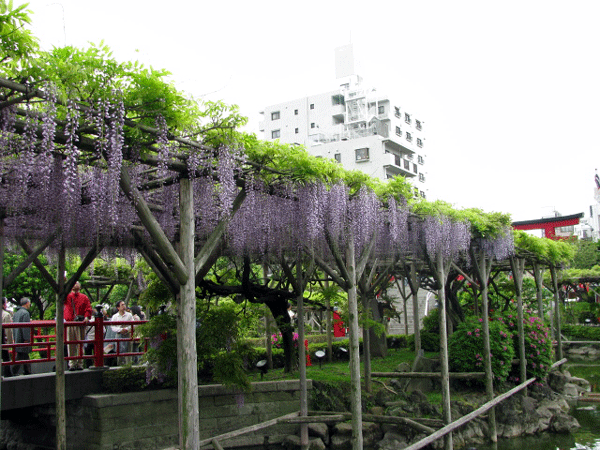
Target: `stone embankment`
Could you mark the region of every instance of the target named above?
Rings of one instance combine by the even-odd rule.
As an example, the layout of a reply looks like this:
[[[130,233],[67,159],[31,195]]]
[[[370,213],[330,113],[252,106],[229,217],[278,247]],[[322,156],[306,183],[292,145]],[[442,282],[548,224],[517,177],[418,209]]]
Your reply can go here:
[[[503,402],[496,410],[497,433],[499,438],[510,438],[541,433],[569,433],[579,427],[577,420],[569,415],[570,407],[582,394],[590,391],[590,385],[586,380],[570,376],[569,372],[556,370],[550,373],[546,383],[535,385],[529,388],[527,397],[517,394]],[[373,417],[380,418],[384,416],[409,418],[432,429],[437,429],[443,426],[440,405],[429,403],[426,396],[420,388],[410,388],[414,384],[397,378],[389,382],[391,388],[382,390],[371,400],[375,405],[365,412],[365,418]],[[383,419],[376,422],[363,421],[364,449],[385,450],[399,450],[426,437],[426,433],[409,424],[387,423]],[[310,449],[342,450],[351,449],[351,426],[349,422],[331,424],[319,423],[309,425]],[[456,448],[476,445],[485,442],[488,431],[487,416],[480,416],[453,433],[453,441]],[[452,419],[456,420],[481,406],[485,401],[483,393],[460,387],[452,403]],[[300,449],[298,435],[289,435],[284,440],[284,446],[289,450]],[[413,383],[421,388],[437,389],[434,382],[429,386],[422,383]],[[443,439],[433,444],[433,448],[443,448]],[[392,395],[390,389],[399,392],[402,388],[405,393],[401,395]],[[406,371],[406,367],[399,367],[397,371]],[[319,387],[316,382],[313,386],[318,392]]]

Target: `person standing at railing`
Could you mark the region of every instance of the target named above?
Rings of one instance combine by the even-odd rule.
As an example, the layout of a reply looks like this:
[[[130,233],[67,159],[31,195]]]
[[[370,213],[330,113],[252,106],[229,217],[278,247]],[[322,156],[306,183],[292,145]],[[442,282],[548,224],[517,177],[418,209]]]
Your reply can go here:
[[[29,323],[31,320],[29,310],[31,303],[29,298],[25,297],[20,300],[20,306],[14,314],[13,319],[13,323]],[[19,328],[14,328],[13,330],[14,344],[20,344],[31,342],[31,329],[28,327],[21,327]],[[15,360],[19,361],[28,360],[30,359],[29,354],[32,350],[31,346],[15,347],[16,355]],[[31,363],[24,363],[12,366],[12,375],[15,376],[19,374],[21,365],[23,366],[24,375],[31,375]]]
[[[116,305],[118,311],[111,317],[111,324],[118,322],[129,322],[133,321],[133,317],[131,313],[126,311],[127,307],[125,301],[118,301]],[[117,336],[117,339],[129,339],[131,336],[131,331],[132,325],[111,325],[112,329]],[[124,342],[119,342],[119,354],[131,352],[131,341],[129,340]],[[123,357],[119,356],[117,363],[119,365],[123,365],[127,363],[129,359],[128,357]]]
[[[5,296],[3,299],[2,320],[2,324],[12,323],[12,314],[8,310],[7,298]],[[2,344],[14,344],[13,332],[10,330],[3,329]],[[9,350],[2,350],[2,361],[10,361],[10,357]],[[4,366],[3,376],[8,377],[12,376],[11,367],[9,366]]]
[[[79,282],[76,282],[71,291],[67,296],[64,306],[64,321],[72,321],[83,322],[87,325],[91,318],[92,314],[91,302],[88,297],[80,292],[81,286]],[[85,326],[68,326],[66,335],[68,341],[80,341],[85,339]],[[79,370],[83,370],[83,359],[74,359],[69,361],[69,371]],[[68,357],[79,357],[79,348],[81,344],[68,344]]]

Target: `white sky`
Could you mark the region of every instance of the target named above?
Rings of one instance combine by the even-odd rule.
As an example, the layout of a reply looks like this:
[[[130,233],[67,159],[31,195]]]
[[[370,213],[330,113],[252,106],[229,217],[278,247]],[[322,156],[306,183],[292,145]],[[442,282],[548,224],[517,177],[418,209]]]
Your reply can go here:
[[[314,1],[247,1],[63,0],[59,2],[29,0],[33,20],[32,29],[45,50],[64,45],[84,46],[104,40],[119,61],[138,60],[146,65],[171,71],[176,87],[196,97],[235,103],[250,120],[248,130],[258,133],[259,113],[265,106],[335,89],[334,48],[353,42],[358,73],[370,85],[387,94],[424,123],[429,199],[441,199],[458,206],[511,213],[513,220],[535,219],[557,211],[564,215],[582,212],[589,216],[589,205],[593,203],[594,171],[599,165],[597,136],[600,122],[600,63],[598,58],[600,3],[596,0],[506,0],[498,2],[476,0]]]

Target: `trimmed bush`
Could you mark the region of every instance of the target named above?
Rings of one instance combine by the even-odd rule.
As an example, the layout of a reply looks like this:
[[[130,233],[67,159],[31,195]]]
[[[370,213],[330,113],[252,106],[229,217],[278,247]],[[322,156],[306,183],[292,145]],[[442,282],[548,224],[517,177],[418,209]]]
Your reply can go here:
[[[423,331],[432,332],[430,333],[439,334],[439,308],[433,308],[428,314],[428,315],[423,317]]]
[[[484,371],[483,319],[472,317],[459,324],[454,333],[449,337],[448,346],[450,370],[456,372],[480,372]],[[514,349],[511,335],[508,329],[501,321],[496,320],[489,323],[490,333],[490,347],[492,358],[492,373],[500,381],[505,381],[510,372],[512,360],[514,356]]]
[[[562,332],[572,340],[588,340],[593,341],[595,340],[600,342],[600,327],[596,327],[580,325],[566,325],[561,328]]]
[[[408,340],[409,336],[405,335],[386,335],[387,343],[388,348],[408,348],[409,344],[408,345]],[[414,339],[413,337],[413,341],[414,343]]]
[[[440,352],[440,337],[438,333],[429,332],[429,331],[422,330],[420,334],[421,342],[421,350],[428,352]],[[407,345],[411,350],[415,351],[415,341],[414,334],[407,337]]]

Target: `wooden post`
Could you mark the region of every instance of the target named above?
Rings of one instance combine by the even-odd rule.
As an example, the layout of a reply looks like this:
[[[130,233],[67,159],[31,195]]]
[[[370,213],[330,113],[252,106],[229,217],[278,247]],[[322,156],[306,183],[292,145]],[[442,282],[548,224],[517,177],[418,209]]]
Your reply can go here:
[[[3,285],[4,279],[3,275],[4,249],[5,242],[4,233],[4,219],[0,217],[0,298],[3,302]],[[1,391],[2,379],[4,375],[4,369],[0,364],[0,412],[1,410]],[[4,331],[2,321],[2,316],[0,316],[0,337],[4,337]],[[4,342],[3,338],[0,342]],[[3,305],[2,307],[2,314],[3,312]]]
[[[527,364],[525,351],[524,328],[524,320],[522,294],[523,279],[525,262],[524,258],[511,257],[510,260],[517,300],[517,311],[519,347],[520,381],[523,382],[526,378],[526,364]],[[523,396],[527,396],[527,387],[522,392]]]
[[[269,369],[273,369],[272,347],[271,336],[272,332],[271,323],[271,316],[270,318],[271,313],[268,307],[264,304],[265,318],[264,316],[265,328],[266,349],[267,355],[267,362]]]
[[[270,370],[274,369],[273,368],[272,348],[271,335],[271,313],[269,309],[266,304],[262,306],[264,311],[265,339],[265,345],[267,356],[267,365]],[[263,281],[266,287],[269,283],[269,277],[267,276],[269,268],[265,262],[263,265]]]
[[[196,334],[196,311],[194,249],[194,204],[192,183],[189,179],[183,178],[180,181],[180,256],[185,272],[186,283],[182,283],[178,297],[177,318],[178,395],[179,419],[179,441],[182,449],[199,449],[199,411],[197,365]]]
[[[66,433],[66,414],[65,391],[65,372],[64,349],[64,303],[66,298],[65,285],[65,248],[61,237],[61,243],[59,248],[57,274],[56,280],[58,287],[56,295],[56,342],[55,365],[56,374],[55,381],[56,432],[56,450],[67,450]]]
[[[436,257],[436,269],[439,286],[438,292],[439,314],[440,340],[440,357],[441,373],[442,395],[442,414],[445,425],[452,423],[450,400],[449,364],[448,357],[448,346],[446,316],[445,281],[447,272],[444,266],[444,260],[441,250]],[[449,433],[444,436],[444,446],[445,450],[453,450],[453,442],[452,433]]]
[[[533,261],[533,273],[536,286],[536,296],[538,307],[538,314],[541,320],[544,321],[543,298],[543,287],[542,272],[541,265],[537,261]]]
[[[331,303],[329,296],[327,296],[326,301],[326,326],[327,348],[327,359],[330,364],[333,360],[333,333],[332,312],[333,314]],[[329,277],[326,276],[325,283],[326,290],[329,286]]]
[[[304,319],[303,288],[305,285],[302,275],[302,266],[300,257],[298,257],[296,267],[297,287],[298,291],[297,304],[298,326],[298,343],[300,391],[300,416],[304,417],[308,415],[308,409],[306,363],[306,353],[304,343],[305,338]],[[302,450],[306,450],[309,444],[308,425],[305,423],[300,425],[300,445]]]
[[[349,337],[351,389],[352,436],[352,450],[362,450],[363,446],[361,386],[360,373],[359,336],[358,305],[357,294],[356,271],[356,267],[354,245],[354,237],[350,233],[348,240],[346,249],[347,279],[348,286],[347,290],[349,309],[350,335]]]
[[[554,292],[555,308],[555,312],[554,316],[553,327],[556,332],[555,336],[557,341],[557,352],[556,356],[557,360],[561,360],[563,358],[562,339],[561,335],[560,312],[560,304],[558,284],[557,273],[557,268],[553,264],[550,268]]]
[[[369,305],[367,297],[362,297],[363,313],[363,363],[364,371],[365,391],[370,394],[372,390],[371,367],[371,342],[370,329],[367,327],[366,322],[368,318]]]
[[[410,265],[409,284],[411,291],[412,295],[413,309],[413,329],[415,345],[415,355],[420,355],[421,351],[420,323],[420,318],[418,296],[418,292],[419,286],[417,276],[416,263],[411,261]]]
[[[491,266],[491,260],[487,258],[484,252],[480,249],[479,254],[480,259],[478,267],[480,275],[481,286],[480,287],[482,303],[482,326],[484,335],[483,338],[484,348],[483,353],[486,378],[486,393],[489,402],[494,399],[493,383],[493,376],[491,360],[491,352],[489,326],[489,310],[488,283]],[[492,442],[497,442],[497,432],[495,416],[495,409],[491,408],[488,416],[489,432],[489,436]]]

